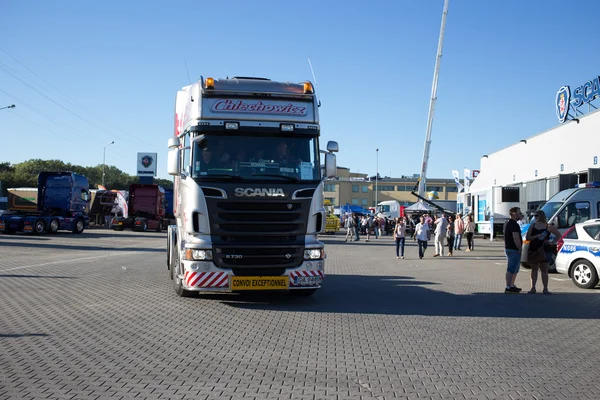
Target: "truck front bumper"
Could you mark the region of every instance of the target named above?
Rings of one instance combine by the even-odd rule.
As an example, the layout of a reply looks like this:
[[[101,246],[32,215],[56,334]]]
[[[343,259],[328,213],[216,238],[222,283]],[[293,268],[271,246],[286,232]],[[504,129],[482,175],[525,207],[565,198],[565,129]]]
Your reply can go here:
[[[194,291],[221,291],[230,292],[234,291],[293,290],[311,289],[320,288],[324,277],[324,259],[306,260],[298,267],[286,270],[283,276],[235,276],[231,269],[224,269],[216,267],[212,261],[182,261],[184,272],[183,286],[185,290]]]

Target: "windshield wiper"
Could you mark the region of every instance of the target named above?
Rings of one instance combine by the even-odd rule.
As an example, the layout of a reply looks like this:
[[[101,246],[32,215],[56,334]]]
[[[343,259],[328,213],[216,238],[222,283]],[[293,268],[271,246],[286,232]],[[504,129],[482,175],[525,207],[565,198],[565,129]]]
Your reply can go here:
[[[285,180],[296,182],[300,181],[300,179],[293,177],[283,175],[275,174],[260,174],[254,173],[251,175],[255,176],[264,177],[273,177],[287,179]]]

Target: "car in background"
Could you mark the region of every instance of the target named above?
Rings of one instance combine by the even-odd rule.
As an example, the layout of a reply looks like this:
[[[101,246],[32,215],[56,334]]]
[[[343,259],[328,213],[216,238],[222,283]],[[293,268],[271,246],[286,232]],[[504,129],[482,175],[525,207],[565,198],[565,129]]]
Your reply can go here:
[[[576,224],[567,230],[559,240],[557,244],[556,268],[557,272],[568,275],[572,280],[575,285],[581,288],[591,289],[598,285],[600,273],[600,219],[596,219]]]

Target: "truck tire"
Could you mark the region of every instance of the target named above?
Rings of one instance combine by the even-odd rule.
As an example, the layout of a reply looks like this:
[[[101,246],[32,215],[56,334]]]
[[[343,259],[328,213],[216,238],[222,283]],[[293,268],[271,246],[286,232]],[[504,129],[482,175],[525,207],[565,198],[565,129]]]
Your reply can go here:
[[[34,233],[38,234],[42,234],[43,233],[46,231],[46,223],[44,219],[39,218],[35,221],[34,228]]]
[[[181,266],[180,261],[179,251],[175,251],[175,256],[173,260],[173,264],[171,266],[171,277],[173,281],[174,290],[178,296],[183,297],[196,297],[196,292],[186,290],[183,286],[183,275],[180,275]]]
[[[58,229],[59,231],[60,224],[58,220],[59,219],[52,219],[48,227],[48,232],[51,233],[57,233]]]
[[[75,222],[72,231],[75,234],[80,234],[84,231],[85,225],[84,220],[81,218],[78,218]]]

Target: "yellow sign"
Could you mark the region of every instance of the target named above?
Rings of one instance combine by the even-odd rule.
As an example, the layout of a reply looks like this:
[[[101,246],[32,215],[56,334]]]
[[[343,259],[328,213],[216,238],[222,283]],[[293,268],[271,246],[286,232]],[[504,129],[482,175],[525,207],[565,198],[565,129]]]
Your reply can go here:
[[[288,290],[289,276],[231,276],[230,288],[232,291],[251,290]]]

